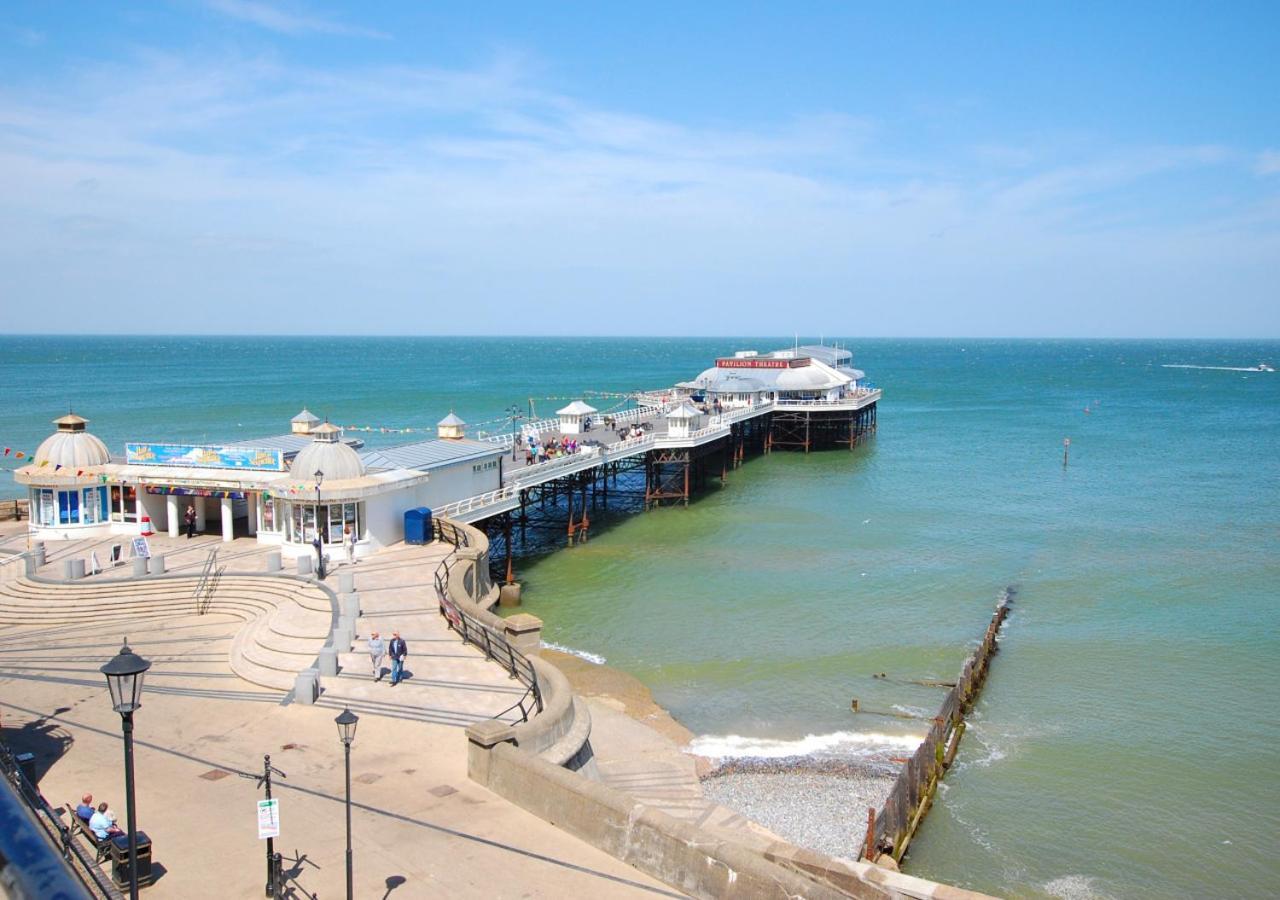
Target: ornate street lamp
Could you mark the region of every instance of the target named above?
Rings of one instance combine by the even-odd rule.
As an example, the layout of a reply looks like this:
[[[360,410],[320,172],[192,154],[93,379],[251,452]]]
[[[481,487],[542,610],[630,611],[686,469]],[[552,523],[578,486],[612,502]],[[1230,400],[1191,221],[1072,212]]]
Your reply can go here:
[[[353,900],[353,869],[351,835],[351,791],[350,752],[359,719],[349,708],[344,708],[343,712],[335,718],[345,755],[346,815],[346,900]]]
[[[99,669],[106,678],[114,710],[121,715],[124,745],[128,839],[128,846],[130,861],[130,899],[138,899],[137,843],[133,749],[133,714],[141,705],[141,697],[145,674],[152,664],[129,649],[126,638],[118,655]]]

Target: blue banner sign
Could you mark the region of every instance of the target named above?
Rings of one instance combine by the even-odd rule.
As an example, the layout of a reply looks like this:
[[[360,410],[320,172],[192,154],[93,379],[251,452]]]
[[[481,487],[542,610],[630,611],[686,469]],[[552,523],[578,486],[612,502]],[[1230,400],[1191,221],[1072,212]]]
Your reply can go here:
[[[145,443],[125,443],[126,463],[132,464],[275,471],[285,470],[283,450],[234,447]]]

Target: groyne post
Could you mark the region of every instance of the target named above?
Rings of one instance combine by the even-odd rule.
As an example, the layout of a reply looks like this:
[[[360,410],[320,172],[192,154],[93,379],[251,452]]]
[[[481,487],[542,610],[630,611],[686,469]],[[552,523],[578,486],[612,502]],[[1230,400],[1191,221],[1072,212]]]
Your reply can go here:
[[[953,763],[965,726],[964,717],[977,698],[989,669],[991,657],[997,652],[999,631],[1009,612],[1015,591],[1010,587],[1003,592],[979,644],[965,661],[954,686],[948,691],[927,734],[912,756],[906,761],[880,811],[869,809],[867,831],[859,853],[867,860],[873,863],[884,853],[896,863],[900,862],[932,803],[939,781]],[[860,711],[860,704],[855,700],[852,705],[854,712]]]

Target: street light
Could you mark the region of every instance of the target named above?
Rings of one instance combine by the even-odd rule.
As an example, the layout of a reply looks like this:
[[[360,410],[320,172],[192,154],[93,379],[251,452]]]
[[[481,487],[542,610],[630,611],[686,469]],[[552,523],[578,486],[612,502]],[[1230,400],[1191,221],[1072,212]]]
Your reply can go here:
[[[525,418],[518,405],[512,404],[505,411],[508,415],[511,423],[512,437],[513,462],[517,461],[517,436],[515,425],[516,421],[521,420]]]
[[[99,669],[106,678],[114,710],[121,715],[124,741],[128,843],[130,862],[130,899],[138,899],[137,842],[134,779],[133,746],[133,712],[140,708],[144,676],[152,663],[136,654],[127,646],[127,636],[117,656]]]
[[[335,719],[341,741],[344,746],[345,758],[346,806],[346,892],[347,900],[353,900],[353,868],[351,838],[351,794],[350,751],[355,735],[359,717],[351,712],[349,708],[345,708]]]
[[[324,473],[318,468],[314,474],[317,496],[317,502],[315,512],[315,545],[318,553],[317,572],[320,580],[324,580],[325,576],[323,545],[320,523],[321,505],[321,489]]]

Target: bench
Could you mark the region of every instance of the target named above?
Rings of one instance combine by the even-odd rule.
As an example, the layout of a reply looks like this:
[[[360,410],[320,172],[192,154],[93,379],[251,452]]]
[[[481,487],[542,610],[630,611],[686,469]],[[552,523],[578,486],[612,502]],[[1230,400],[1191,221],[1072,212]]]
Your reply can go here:
[[[80,817],[76,812],[77,804],[69,803],[66,807],[70,820],[71,836],[73,840],[76,833],[83,834],[88,842],[95,850],[95,861],[100,863],[106,859],[110,852],[111,838],[99,839],[95,833],[89,828],[88,822]]]

